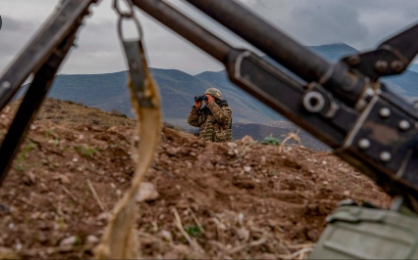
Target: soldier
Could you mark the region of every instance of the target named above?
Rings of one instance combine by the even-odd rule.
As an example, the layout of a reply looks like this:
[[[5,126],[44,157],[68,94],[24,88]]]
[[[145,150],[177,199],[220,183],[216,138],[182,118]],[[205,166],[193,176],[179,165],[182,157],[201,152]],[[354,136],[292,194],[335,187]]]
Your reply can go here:
[[[232,110],[228,105],[227,101],[222,99],[222,94],[217,88],[210,88],[206,90],[205,95],[201,98],[195,98],[195,104],[192,108],[188,118],[188,123],[193,126],[200,127],[198,136],[208,141],[217,142],[232,141]],[[201,108],[204,99],[206,106]]]

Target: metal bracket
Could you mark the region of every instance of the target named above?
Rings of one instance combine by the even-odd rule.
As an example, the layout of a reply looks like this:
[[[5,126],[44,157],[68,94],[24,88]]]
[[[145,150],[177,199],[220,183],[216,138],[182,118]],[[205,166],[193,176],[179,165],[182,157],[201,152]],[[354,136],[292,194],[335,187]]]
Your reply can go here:
[[[349,56],[342,59],[343,62],[347,64],[353,69],[357,70],[364,75],[368,77],[373,81],[376,81],[379,77],[399,74],[405,71],[418,52],[418,44],[415,43],[418,36],[418,24],[384,42],[375,50]]]
[[[42,66],[35,75],[34,79],[25,95],[21,104],[7,133],[0,147],[0,185],[1,185],[18,151],[20,145],[23,141],[26,134],[31,123],[35,117],[40,107],[52,84],[56,74],[60,66],[74,43],[76,29],[68,36],[67,36],[54,52]]]

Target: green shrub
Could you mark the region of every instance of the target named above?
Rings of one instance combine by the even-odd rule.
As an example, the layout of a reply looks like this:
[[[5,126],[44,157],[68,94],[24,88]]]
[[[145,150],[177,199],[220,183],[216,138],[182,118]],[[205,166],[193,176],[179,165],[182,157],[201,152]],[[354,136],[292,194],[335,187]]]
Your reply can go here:
[[[189,225],[191,226],[186,226],[185,229],[189,236],[190,235],[192,237],[197,237],[201,235],[202,231],[199,226],[193,225]]]
[[[271,136],[266,136],[268,137],[265,137],[263,141],[261,143],[265,145],[271,145],[280,146],[281,142],[280,140]]]

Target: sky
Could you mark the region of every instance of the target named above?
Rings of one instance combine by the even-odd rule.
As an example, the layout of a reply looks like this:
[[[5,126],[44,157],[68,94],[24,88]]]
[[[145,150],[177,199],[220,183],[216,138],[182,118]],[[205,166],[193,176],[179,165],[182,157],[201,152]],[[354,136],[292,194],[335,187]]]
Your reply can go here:
[[[359,50],[369,50],[376,47],[379,43],[398,32],[418,22],[418,1],[405,0],[254,0],[238,0],[260,16],[302,44],[312,46],[336,43],[345,43]],[[89,74],[114,72],[127,69],[116,30],[117,16],[111,7],[113,0],[103,0],[92,8],[93,15],[87,18],[77,38],[77,47],[73,50],[60,71],[61,74]],[[218,71],[224,68],[221,64],[152,18],[137,10],[144,33],[145,46],[151,67],[181,70],[193,75],[205,71]],[[0,0],[0,14],[3,20],[3,26],[0,32],[0,73],[5,70],[56,8],[60,0]],[[182,0],[167,0],[168,3],[174,6],[235,46],[250,48],[250,46],[190,6]],[[128,24],[125,32],[126,36],[135,35],[134,28]]]

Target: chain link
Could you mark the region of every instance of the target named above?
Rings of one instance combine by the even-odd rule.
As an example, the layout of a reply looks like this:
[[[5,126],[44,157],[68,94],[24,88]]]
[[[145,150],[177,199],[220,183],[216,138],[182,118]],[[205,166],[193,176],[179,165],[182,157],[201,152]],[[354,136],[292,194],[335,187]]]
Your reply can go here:
[[[113,7],[117,13],[118,13],[120,17],[127,18],[133,18],[135,14],[134,13],[133,4],[131,0],[114,0],[113,5]],[[129,10],[127,11],[122,11],[119,4],[118,3],[122,1],[125,1],[127,6],[129,7]]]
[[[132,19],[135,24],[138,30],[139,40],[141,40],[142,39],[143,31],[140,23],[134,11],[134,6],[131,0],[114,0],[113,4],[114,10],[118,13],[119,17],[118,24],[118,34],[121,41],[124,41],[122,23],[124,19]],[[122,1],[125,1],[126,3],[129,7],[129,11],[122,11],[118,3]]]

